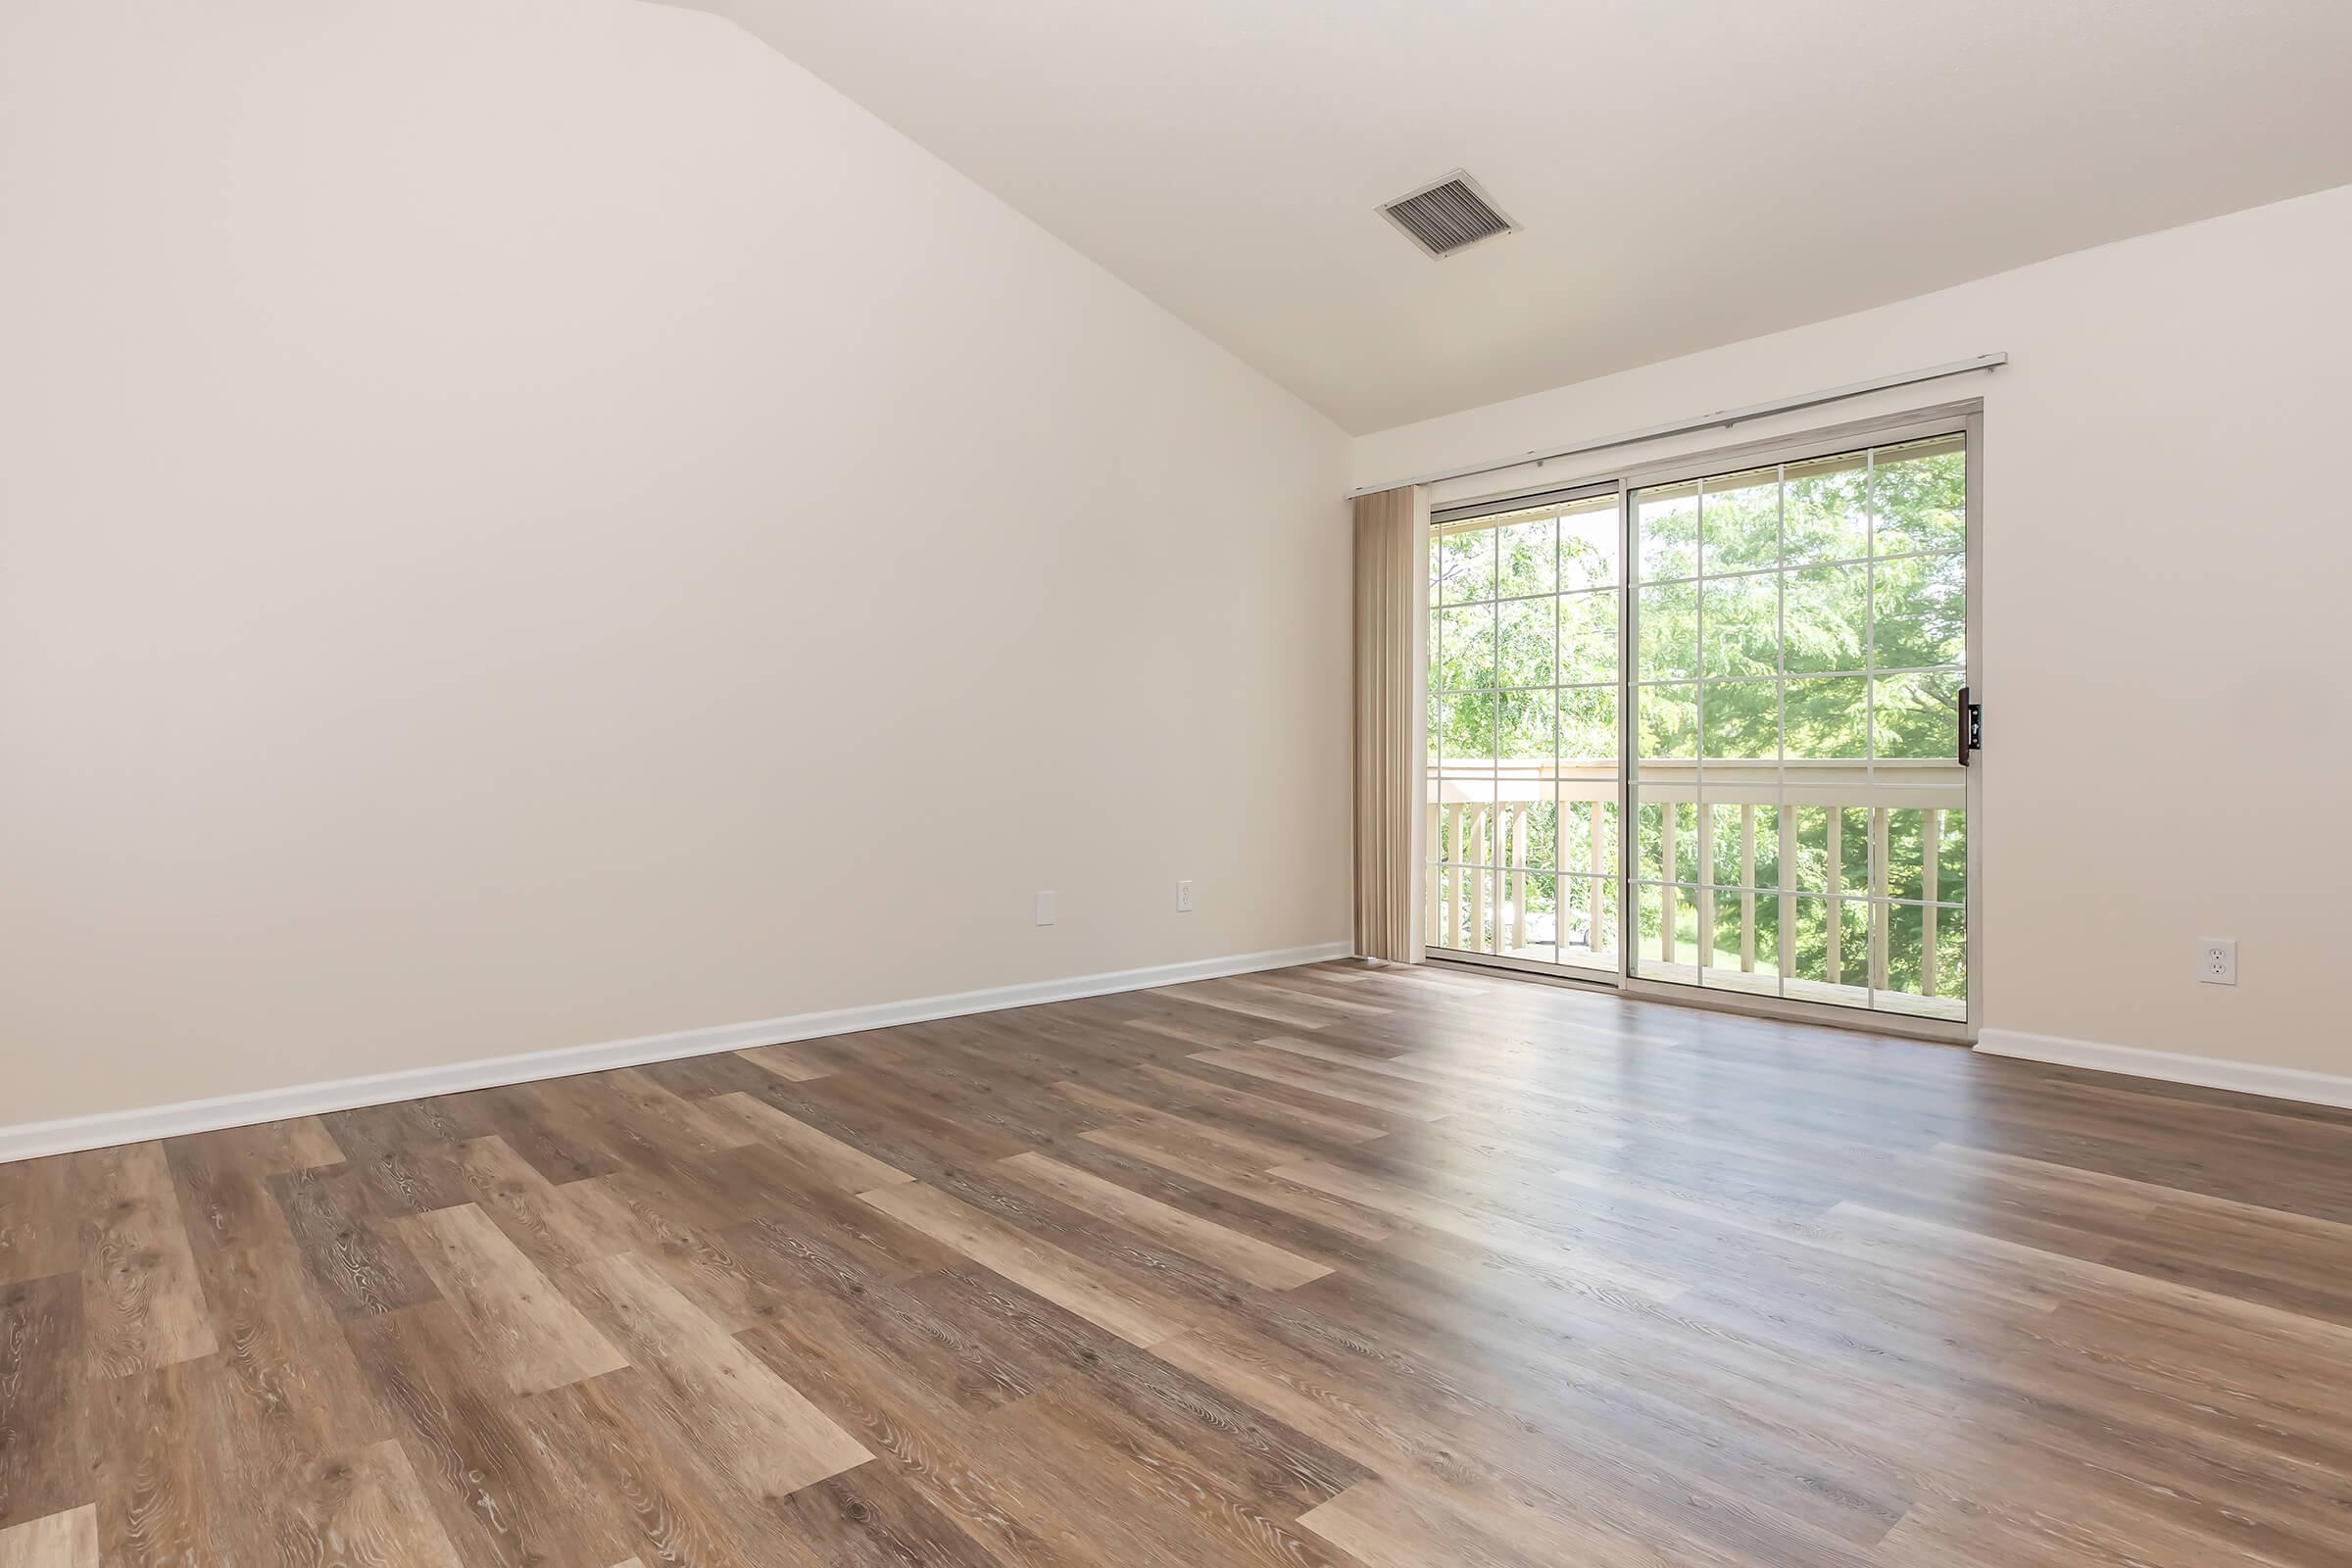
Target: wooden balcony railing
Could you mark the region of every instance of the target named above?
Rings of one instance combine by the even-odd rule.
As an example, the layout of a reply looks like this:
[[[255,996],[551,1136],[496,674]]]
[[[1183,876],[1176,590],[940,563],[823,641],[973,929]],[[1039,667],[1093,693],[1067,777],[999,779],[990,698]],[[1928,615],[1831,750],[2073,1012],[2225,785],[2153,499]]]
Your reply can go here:
[[[1821,899],[1834,925],[1852,902],[1895,896],[1888,828],[1894,812],[1920,811],[1918,888],[1902,896],[1923,906],[1918,995],[1934,1000],[1941,987],[1937,944],[1944,813],[1966,810],[1966,770],[1947,760],[1802,760],[1760,762],[1653,760],[1639,765],[1635,795],[1638,806],[1699,804],[1693,836],[1672,808],[1657,817],[1657,881],[1695,884],[1697,954],[1711,961],[1721,904],[1737,903],[1740,971],[1756,973],[1757,901],[1777,898],[1779,931],[1793,932],[1798,898]],[[1434,948],[1511,955],[1529,950],[1529,877],[1556,875],[1554,951],[1608,955],[1616,948],[1614,818],[1619,790],[1617,765],[1607,761],[1524,761],[1449,759],[1430,776],[1424,939]],[[1779,855],[1777,884],[1757,886],[1758,819],[1777,826],[1780,846],[1795,846],[1800,808],[1825,808],[1826,886],[1793,886],[1795,854]],[[1848,888],[1843,877],[1847,808],[1865,810],[1879,885]],[[1556,800],[1560,805],[1556,865],[1530,865],[1531,813]],[[1889,979],[1886,921],[1869,921],[1869,986],[1884,991]],[[1737,887],[1713,887],[1717,831],[1737,835]],[[1827,944],[1821,980],[1833,989],[1851,985],[1841,941]],[[1680,966],[1678,919],[1661,919],[1656,961]],[[1777,961],[1783,980],[1794,979],[1794,944],[1782,942]],[[1587,885],[1582,911],[1571,911],[1570,887]]]

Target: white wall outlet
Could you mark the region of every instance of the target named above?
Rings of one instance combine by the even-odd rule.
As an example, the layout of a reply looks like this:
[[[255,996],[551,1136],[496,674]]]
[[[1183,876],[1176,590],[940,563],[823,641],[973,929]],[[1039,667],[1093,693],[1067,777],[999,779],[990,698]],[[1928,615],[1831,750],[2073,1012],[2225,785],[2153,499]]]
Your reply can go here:
[[[1176,886],[1176,907],[1179,912],[1192,912],[1195,906],[1194,894],[1194,883],[1190,880],[1179,880]]]
[[[2235,939],[2200,938],[2198,944],[2198,960],[2197,977],[2200,983],[2234,986],[2237,982],[2237,945]]]
[[[1054,925],[1055,920],[1055,895],[1053,891],[1039,890],[1035,897],[1035,925],[1042,927]]]

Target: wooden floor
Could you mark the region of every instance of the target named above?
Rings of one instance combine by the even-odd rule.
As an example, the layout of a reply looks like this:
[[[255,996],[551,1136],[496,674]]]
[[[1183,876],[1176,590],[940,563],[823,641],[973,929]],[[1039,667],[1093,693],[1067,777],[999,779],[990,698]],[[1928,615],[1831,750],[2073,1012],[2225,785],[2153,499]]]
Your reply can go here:
[[[1805,1565],[2347,1564],[2352,1546],[2352,1115],[1520,984],[1334,964],[895,1029],[0,1166],[0,1568],[104,1565],[900,1564]]]

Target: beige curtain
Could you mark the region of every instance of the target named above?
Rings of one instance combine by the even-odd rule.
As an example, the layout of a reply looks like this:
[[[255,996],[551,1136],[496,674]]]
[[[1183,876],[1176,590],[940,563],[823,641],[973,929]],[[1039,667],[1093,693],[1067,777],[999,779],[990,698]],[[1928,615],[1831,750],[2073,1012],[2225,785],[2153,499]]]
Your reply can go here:
[[[1424,950],[1418,914],[1423,857],[1425,614],[1429,516],[1426,494],[1419,487],[1404,487],[1358,498],[1354,505],[1354,939],[1358,956],[1406,962],[1419,962]]]

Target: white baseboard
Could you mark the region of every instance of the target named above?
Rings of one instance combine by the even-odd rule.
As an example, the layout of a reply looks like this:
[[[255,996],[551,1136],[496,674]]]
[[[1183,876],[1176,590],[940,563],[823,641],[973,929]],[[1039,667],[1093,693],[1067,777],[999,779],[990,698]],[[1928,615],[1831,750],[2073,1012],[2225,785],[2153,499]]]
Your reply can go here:
[[[2329,1106],[2352,1107],[2352,1076],[2185,1054],[2062,1037],[1987,1028],[1982,1033],[1975,1049],[1982,1053]]]
[[[1348,941],[1322,944],[830,1010],[272,1089],[235,1095],[0,1128],[0,1163],[432,1096],[963,1015],[1143,989],[1344,957],[1353,951]]]

